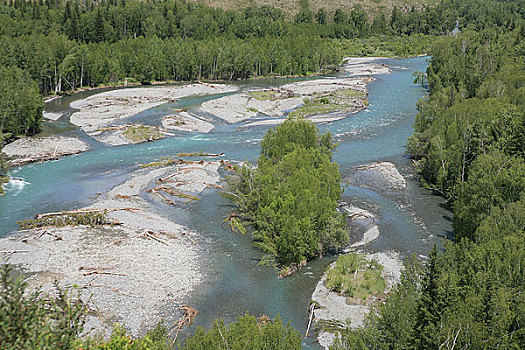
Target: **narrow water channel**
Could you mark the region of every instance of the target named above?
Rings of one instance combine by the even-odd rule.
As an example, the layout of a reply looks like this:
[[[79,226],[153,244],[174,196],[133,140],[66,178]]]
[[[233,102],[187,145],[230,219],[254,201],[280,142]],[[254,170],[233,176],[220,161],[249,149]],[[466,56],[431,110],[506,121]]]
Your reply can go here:
[[[407,138],[411,135],[418,99],[425,97],[425,90],[412,83],[414,71],[423,71],[426,66],[426,57],[381,61],[393,67],[392,73],[377,76],[377,80],[369,85],[369,109],[319,128],[324,132],[330,130],[339,144],[334,157],[339,164],[343,177],[353,166],[380,160],[393,162],[408,180],[407,190],[400,194],[382,193],[354,186],[345,186],[344,200],[364,205],[378,217],[381,236],[364,249],[372,252],[392,249],[405,257],[411,254],[424,255],[435,242],[439,243],[451,229],[449,212],[441,206],[442,199],[421,188],[415,179],[410,161],[403,155]],[[161,213],[203,235],[205,239],[202,260],[208,279],[187,302],[200,311],[195,324],[209,326],[214,318],[221,317],[228,322],[245,313],[274,317],[279,313],[284,322],[289,322],[303,334],[307,325],[307,306],[316,283],[333,257],[309,263],[308,267],[288,279],[277,279],[275,269],[258,266],[259,251],[253,248],[249,236],[233,235],[221,221],[232,211],[231,204],[216,191],[208,190],[201,200],[183,208],[158,206]],[[0,199],[0,236],[6,236],[16,229],[16,221],[30,217],[38,213],[83,207],[93,201],[97,193],[103,193],[129,177],[139,164],[181,152],[194,152],[225,153],[227,159],[243,161],[256,161],[260,148],[260,141],[268,127],[261,126],[248,129],[238,129],[238,125],[221,125],[208,134],[180,134],[159,141],[137,145],[110,147],[91,141],[93,149],[89,152],[55,161],[29,165],[13,170],[11,175],[18,180],[9,185],[6,196]],[[219,96],[185,98],[173,104],[159,106],[132,118],[138,120],[154,122],[170,112],[170,108],[192,108]],[[47,110],[66,113],[62,119],[48,127],[49,132],[61,131],[83,135],[79,130],[68,125],[69,103],[95,92],[88,92],[54,101],[46,105]],[[242,88],[273,86],[290,82],[290,79],[242,82]],[[304,348],[316,348],[314,338],[304,340]]]

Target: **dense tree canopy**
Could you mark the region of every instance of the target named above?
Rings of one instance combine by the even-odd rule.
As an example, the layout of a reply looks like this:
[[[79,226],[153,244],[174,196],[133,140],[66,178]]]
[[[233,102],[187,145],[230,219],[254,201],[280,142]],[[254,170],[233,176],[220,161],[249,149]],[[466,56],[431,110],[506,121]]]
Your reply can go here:
[[[42,115],[43,103],[38,90],[37,84],[32,80],[27,72],[15,67],[4,67],[0,66],[0,143],[13,137],[19,135],[34,134],[40,130]]]
[[[338,249],[347,242],[348,238],[344,228],[344,218],[335,210],[341,194],[339,169],[337,163],[331,162],[333,143],[330,134],[320,135],[314,123],[301,120],[287,120],[281,125],[267,132],[261,146],[261,155],[256,169],[245,166],[230,180],[230,190],[235,203],[244,216],[255,228],[254,237],[257,246],[267,253],[276,257],[281,265],[286,266],[299,263],[330,250]]]

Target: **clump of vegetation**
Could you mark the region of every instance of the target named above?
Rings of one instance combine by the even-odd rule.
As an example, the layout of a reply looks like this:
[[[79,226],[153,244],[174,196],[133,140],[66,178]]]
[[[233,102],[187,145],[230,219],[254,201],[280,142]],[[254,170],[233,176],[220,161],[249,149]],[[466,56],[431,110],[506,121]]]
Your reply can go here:
[[[364,300],[373,295],[378,296],[383,294],[386,287],[386,283],[382,275],[383,267],[375,260],[369,261],[362,255],[355,253],[341,255],[337,260],[334,267],[329,270],[326,279],[324,283],[327,288],[334,290],[346,296]]]
[[[1,148],[0,151],[0,196],[4,195],[4,190],[3,185],[8,182],[9,182],[9,177],[7,172],[8,170],[7,164],[7,160],[5,154],[1,152]]]
[[[281,266],[298,266],[307,260],[331,250],[337,250],[348,241],[344,217],[335,210],[341,194],[339,169],[337,164],[331,161],[332,151],[335,147],[330,133],[320,135],[314,123],[302,120],[287,120],[281,125],[268,131],[261,144],[261,153],[256,170],[248,165],[243,166],[229,179],[227,196],[233,200],[245,220],[253,226],[255,244],[266,253],[275,257]]]
[[[161,160],[148,163],[140,165],[142,168],[153,167],[166,167],[170,165],[178,163],[179,161],[170,157],[162,159]]]
[[[273,91],[269,90],[255,90],[253,91],[249,91],[248,90],[247,95],[251,97],[261,101],[278,99],[279,95],[279,94]]]
[[[194,335],[190,337],[186,338],[182,348],[187,350],[218,349],[226,348],[231,349],[275,349],[286,350],[301,349],[301,337],[300,333],[292,328],[290,324],[284,325],[279,315],[273,321],[264,315],[257,320],[254,316],[246,315],[238,318],[237,322],[232,323],[226,327],[223,320],[216,320],[212,328],[208,331],[202,327],[197,327]]]
[[[256,99],[262,101],[271,100],[275,100],[292,97],[278,91],[268,90],[253,90],[247,92],[248,96],[249,96]]]
[[[123,134],[127,139],[134,143],[141,143],[155,140],[160,139],[164,137],[160,131],[156,128],[151,126],[147,126],[143,125],[137,126],[136,125],[127,127]]]
[[[342,112],[356,106],[356,102],[364,97],[366,94],[360,91],[352,89],[345,89],[343,90],[339,90],[324,96],[320,96],[312,99],[305,99],[303,105],[289,113],[289,118],[302,118],[315,115]]]
[[[348,107],[346,106],[329,101],[326,97],[321,98],[317,98],[312,100],[306,100],[304,104],[298,108],[289,113],[289,118],[303,118],[308,116],[338,112],[343,110]]]
[[[77,338],[82,331],[87,310],[86,306],[79,298],[79,294],[73,289],[65,289],[56,284],[53,293],[44,293],[41,289],[29,290],[28,285],[21,277],[13,278],[14,271],[10,265],[6,263],[0,271],[0,349],[47,349],[51,350],[60,349],[68,350],[73,348]]]
[[[94,226],[112,224],[107,219],[104,212],[69,213],[57,215],[42,216],[32,219],[28,219],[16,222],[19,224],[20,229],[30,229],[49,226],[61,227],[66,226],[78,226],[83,225]]]
[[[78,340],[73,348],[74,349],[83,350],[168,350],[173,349],[169,339],[167,328],[159,324],[154,328],[148,331],[143,337],[135,338],[126,333],[126,331],[120,324],[116,324],[109,339],[105,340],[101,338],[89,338],[85,340]]]
[[[339,90],[332,93],[331,96],[336,97],[334,98],[347,99],[360,98],[366,96],[365,92],[353,89],[345,89],[343,90]]]
[[[205,157],[209,155],[208,153],[204,152],[195,152],[191,153],[179,153],[175,155],[178,157]]]

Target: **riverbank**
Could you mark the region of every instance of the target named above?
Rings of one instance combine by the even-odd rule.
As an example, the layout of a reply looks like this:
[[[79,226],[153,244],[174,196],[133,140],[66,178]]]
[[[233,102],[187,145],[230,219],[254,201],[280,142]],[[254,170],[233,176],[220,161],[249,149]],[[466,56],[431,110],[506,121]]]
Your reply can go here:
[[[201,283],[203,278],[199,256],[200,234],[158,215],[150,200],[160,200],[171,205],[181,206],[189,200],[196,200],[206,188],[218,186],[220,162],[190,162],[178,161],[168,166],[148,166],[134,172],[130,178],[98,198],[95,203],[78,211],[39,215],[40,220],[51,220],[55,218],[71,219],[83,215],[104,215],[105,225],[56,227],[47,225],[23,231],[12,237],[0,239],[1,260],[5,262],[6,257],[27,276],[31,287],[41,286],[49,290],[56,279],[63,286],[75,285],[80,287],[82,297],[90,309],[86,325],[86,334],[109,334],[115,322],[119,322],[133,335],[141,334],[157,322],[171,322],[177,314],[176,310]]]

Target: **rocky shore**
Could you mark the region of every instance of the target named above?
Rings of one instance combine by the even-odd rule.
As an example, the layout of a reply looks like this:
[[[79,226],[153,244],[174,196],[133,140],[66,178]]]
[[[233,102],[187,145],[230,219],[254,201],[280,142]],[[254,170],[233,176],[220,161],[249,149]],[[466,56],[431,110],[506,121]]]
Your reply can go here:
[[[372,305],[382,301],[385,296],[372,296],[365,301],[349,298],[327,288],[324,284],[328,275],[328,271],[334,267],[334,262],[325,273],[317,285],[311,299],[316,306],[313,312],[313,316],[315,327],[318,331],[318,341],[323,348],[328,349],[333,343],[336,337],[336,330],[348,326],[355,328],[363,326],[364,318],[370,311]],[[385,191],[402,191],[406,186],[406,182],[393,163],[387,162],[378,162],[359,166],[354,168],[348,179],[354,185]],[[380,236],[380,229],[373,214],[369,211],[346,203],[342,208],[352,224],[357,225],[363,230],[362,236],[345,250],[345,253],[351,253],[363,248]],[[386,284],[385,294],[389,292],[395,284],[399,282],[403,267],[403,263],[399,253],[392,251],[385,251],[372,253],[361,250],[356,253],[363,254],[368,261],[376,260],[383,268],[382,274]]]
[[[4,263],[7,257],[28,276],[30,285],[34,287],[41,285],[48,290],[56,279],[62,285],[77,285],[90,310],[86,326],[86,333],[96,333],[109,334],[115,322],[123,324],[132,334],[137,335],[161,320],[174,321],[164,317],[167,311],[172,319],[177,307],[184,303],[190,293],[198,287],[202,280],[199,257],[199,247],[200,235],[157,214],[150,201],[162,201],[171,205],[181,205],[188,201],[196,200],[204,189],[217,186],[220,179],[218,172],[221,162],[190,162],[178,161],[174,163],[151,164],[133,173],[131,178],[99,197],[95,203],[74,213],[73,215],[85,213],[103,214],[110,225],[54,227],[46,226],[23,231],[12,237],[0,239],[0,258]],[[61,213],[49,213],[40,217],[51,217]],[[72,214],[63,213],[65,219]]]
[[[347,181],[357,186],[369,188],[374,190],[396,192],[404,190],[406,187],[406,181],[402,175],[399,172],[395,165],[389,162],[378,162],[359,166],[354,168],[347,178]]]

